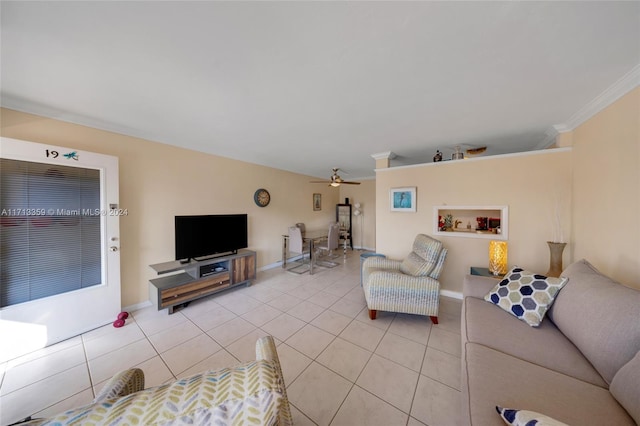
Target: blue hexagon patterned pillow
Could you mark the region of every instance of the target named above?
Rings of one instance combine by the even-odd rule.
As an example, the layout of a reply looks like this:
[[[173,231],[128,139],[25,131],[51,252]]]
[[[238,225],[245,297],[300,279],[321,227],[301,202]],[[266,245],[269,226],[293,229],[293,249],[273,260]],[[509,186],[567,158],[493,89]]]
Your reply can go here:
[[[565,424],[545,415],[530,411],[522,410],[509,409],[496,406],[496,409],[505,423],[505,424],[515,426],[569,426]]]
[[[516,266],[510,271],[505,276],[484,298],[487,301],[495,304],[533,327],[537,327],[543,319],[558,293],[569,280],[565,277],[555,278],[533,273]]]

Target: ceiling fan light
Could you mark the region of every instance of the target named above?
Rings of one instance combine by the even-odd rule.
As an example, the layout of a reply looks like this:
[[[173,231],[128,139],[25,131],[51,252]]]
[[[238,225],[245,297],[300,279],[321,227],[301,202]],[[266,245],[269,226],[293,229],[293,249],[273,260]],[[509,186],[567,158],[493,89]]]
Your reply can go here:
[[[339,187],[340,185],[340,183],[338,182],[332,182],[331,181],[330,186],[335,187]]]

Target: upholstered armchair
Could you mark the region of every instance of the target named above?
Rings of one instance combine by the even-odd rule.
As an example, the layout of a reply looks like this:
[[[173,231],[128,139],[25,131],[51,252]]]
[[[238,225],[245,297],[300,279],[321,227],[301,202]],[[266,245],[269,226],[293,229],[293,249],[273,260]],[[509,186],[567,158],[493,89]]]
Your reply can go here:
[[[235,366],[214,371],[209,371],[160,386],[142,390],[144,379],[143,371],[135,368],[123,371],[110,380],[96,397],[93,403],[80,408],[70,410],[48,419],[34,419],[25,424],[32,426],[45,424],[62,425],[106,424],[111,425],[160,425],[208,424],[223,425],[252,424],[288,426],[293,424],[281,369],[273,337],[265,336],[256,341],[256,360]]]
[[[447,253],[447,249],[442,247],[441,242],[423,234],[418,234],[415,239],[412,252],[403,260],[395,260],[378,257],[371,257],[365,260],[362,267],[363,279],[363,288],[369,312],[369,317],[374,321],[378,310],[429,316],[434,324],[438,323],[438,316],[440,284],[438,279],[442,270]]]

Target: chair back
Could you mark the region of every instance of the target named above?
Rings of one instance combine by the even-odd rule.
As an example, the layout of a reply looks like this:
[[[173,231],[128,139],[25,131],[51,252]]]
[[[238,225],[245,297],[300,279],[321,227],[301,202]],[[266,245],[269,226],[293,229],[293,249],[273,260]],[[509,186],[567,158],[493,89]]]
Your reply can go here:
[[[446,251],[442,254],[443,248],[441,242],[428,236],[423,234],[418,234],[415,239],[413,246],[413,250],[403,261],[400,267],[400,271],[405,274],[416,276],[430,276],[436,280],[439,275],[443,266],[444,260],[446,256]],[[431,273],[435,272],[434,277]]]
[[[303,243],[302,234],[300,228],[296,226],[288,227],[289,233],[289,251],[296,253],[303,253]]]
[[[296,223],[296,228],[297,226],[300,230],[303,237],[306,231],[306,227],[304,223]]]
[[[339,237],[340,231],[338,223],[334,223],[329,226],[328,240],[327,245],[327,246],[329,250],[333,250],[338,248],[339,244]]]

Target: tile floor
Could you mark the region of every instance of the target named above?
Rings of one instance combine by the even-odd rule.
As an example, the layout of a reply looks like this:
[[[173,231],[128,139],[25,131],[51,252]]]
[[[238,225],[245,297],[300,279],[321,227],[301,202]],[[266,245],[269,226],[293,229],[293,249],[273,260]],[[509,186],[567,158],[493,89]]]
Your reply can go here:
[[[117,329],[109,325],[0,365],[0,424],[5,425],[28,416],[46,416],[91,402],[95,393],[115,372],[136,366],[144,370],[147,388],[208,369],[215,369],[254,359],[255,340],[269,333],[275,337],[296,425],[418,425],[441,426],[458,424],[460,407],[460,300],[442,297],[438,325],[433,327],[428,317],[380,312],[376,321],[369,320],[359,280],[360,252],[349,252],[337,268],[319,270],[315,275],[295,275],[278,268],[260,272],[253,286],[234,289],[195,302],[171,315],[151,307],[133,312],[123,328]]]

